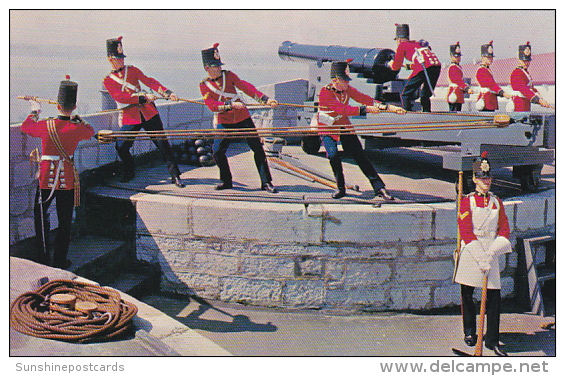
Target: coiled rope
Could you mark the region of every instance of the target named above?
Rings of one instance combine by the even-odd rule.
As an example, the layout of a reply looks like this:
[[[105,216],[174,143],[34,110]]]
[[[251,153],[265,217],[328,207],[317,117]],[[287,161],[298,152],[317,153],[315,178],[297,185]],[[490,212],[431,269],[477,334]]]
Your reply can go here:
[[[115,338],[129,329],[138,310],[134,304],[122,300],[119,293],[112,289],[76,281],[64,280],[54,280],[31,292],[24,293],[14,300],[10,308],[10,325],[19,332],[36,337],[81,343],[105,341]],[[89,314],[65,308],[52,304],[51,297],[57,294],[69,294],[75,296],[77,302],[90,302],[95,304],[96,308]]]

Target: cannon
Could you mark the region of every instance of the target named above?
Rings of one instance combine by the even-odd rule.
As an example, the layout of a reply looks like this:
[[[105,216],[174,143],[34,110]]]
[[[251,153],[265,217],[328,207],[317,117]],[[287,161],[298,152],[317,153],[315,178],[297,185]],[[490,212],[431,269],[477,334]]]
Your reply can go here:
[[[490,161],[493,168],[512,167],[513,177],[518,178],[523,191],[534,191],[538,188],[541,168],[545,164],[552,164],[554,160],[555,142],[555,112],[509,113],[513,120],[509,127],[484,130],[466,130],[422,131],[398,133],[392,132],[375,135],[360,136],[366,150],[376,150],[401,147],[441,147],[446,149],[442,154],[443,168],[447,170],[465,172],[464,189],[467,193],[472,185],[470,179],[472,168],[472,160],[486,150],[490,155],[497,156]],[[330,82],[330,62],[351,59],[350,68],[353,86],[360,91],[380,101],[399,105],[403,83],[403,72],[392,71],[384,64],[395,57],[395,52],[389,49],[348,47],[334,45],[324,46],[293,43],[285,40],[279,47],[278,55],[283,60],[309,64],[309,82],[308,103],[317,105],[319,89]],[[445,121],[461,121],[465,115],[471,117],[478,115],[472,113],[456,115],[447,113],[424,114],[420,113],[412,113],[400,117],[393,114],[380,114],[375,116],[349,117],[353,125],[369,123],[374,119],[380,123],[400,125],[404,123],[428,123],[440,120]],[[316,109],[306,109],[297,112],[298,119],[297,126],[317,128]],[[317,154],[320,148],[320,138],[315,135],[302,138],[302,149],[309,154]],[[452,150],[451,146],[461,146]]]
[[[372,80],[373,83],[380,84],[391,81],[396,80],[398,72],[390,70],[385,64],[388,60],[393,60],[395,55],[394,51],[390,49],[349,47],[336,45],[324,46],[293,43],[289,41],[285,41],[279,47],[278,53],[280,58],[284,60],[299,62],[314,63],[320,68],[324,62],[353,60],[349,65],[351,71],[360,74],[364,77]]]
[[[332,61],[344,61],[352,59],[349,65],[351,77],[355,79],[354,88],[380,101],[395,104],[400,104],[400,95],[403,85],[403,80],[398,79],[398,71],[393,71],[386,66],[386,62],[394,59],[395,54],[393,50],[385,48],[365,48],[334,45],[326,46],[294,43],[289,41],[283,41],[279,47],[278,52],[279,56],[282,60],[309,64],[309,90],[307,96],[309,101],[316,105],[319,89],[330,82],[330,65]],[[305,152],[311,154],[317,153],[321,145],[320,137],[308,136],[301,140],[302,147]],[[315,111],[303,111],[298,113],[298,121],[303,125],[308,124],[315,126],[311,121]]]

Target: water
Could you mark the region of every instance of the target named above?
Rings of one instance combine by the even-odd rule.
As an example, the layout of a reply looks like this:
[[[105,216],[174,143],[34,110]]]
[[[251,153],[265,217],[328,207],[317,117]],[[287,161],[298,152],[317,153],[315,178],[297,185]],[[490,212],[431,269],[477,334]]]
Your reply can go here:
[[[9,123],[22,122],[31,111],[28,102],[16,99],[17,95],[33,95],[43,98],[56,100],[60,81],[65,79],[65,75],[70,75],[71,79],[79,84],[76,114],[88,114],[101,110],[101,90],[104,77],[108,74],[111,68],[106,56],[105,47],[99,49],[59,46],[54,45],[48,46],[18,44],[10,46],[10,108]],[[141,50],[135,51],[127,50],[126,64],[135,65],[147,75],[155,78],[182,98],[193,99],[200,98],[199,83],[206,75],[200,59],[200,51],[190,51],[175,54]],[[241,78],[257,86],[265,85],[297,78],[306,78],[308,73],[308,65],[282,61],[274,50],[261,55],[244,56],[244,51],[235,62],[225,61],[225,68],[233,71]],[[57,112],[54,105],[43,104],[41,117],[56,116]]]

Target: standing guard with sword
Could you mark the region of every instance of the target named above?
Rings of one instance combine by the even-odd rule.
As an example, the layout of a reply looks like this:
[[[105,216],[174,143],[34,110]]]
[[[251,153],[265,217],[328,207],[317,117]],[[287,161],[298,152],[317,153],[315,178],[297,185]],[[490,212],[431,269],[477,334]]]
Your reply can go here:
[[[513,251],[509,239],[509,225],[502,201],[489,191],[492,181],[489,161],[485,151],[482,156],[473,162],[473,180],[476,185],[476,191],[462,198],[460,205],[458,217],[458,234],[460,238],[460,251],[454,275],[454,281],[461,285],[461,292],[464,341],[468,346],[476,346],[475,355],[482,355],[482,332],[486,306],[487,328],[485,338],[485,346],[499,356],[507,356],[506,352],[500,347],[499,336],[500,312],[500,270],[498,257]],[[483,289],[483,295],[478,337],[476,330],[476,314],[473,293],[476,287]]]
[[[105,88],[122,109],[119,120],[121,131],[138,131],[142,128],[148,131],[160,131],[164,129],[159,113],[154,103],[158,96],[141,91],[140,82],[159,93],[163,97],[176,101],[178,99],[176,95],[156,80],[145,75],[141,70],[134,66],[124,64],[124,57],[121,37],[106,40],[108,60],[112,66],[112,71],[105,78],[103,82]],[[161,152],[167,166],[173,184],[180,188],[185,187],[180,178],[180,171],[174,157],[168,139],[152,139],[153,142]],[[135,176],[135,169],[134,160],[129,150],[133,145],[133,140],[121,140],[116,143],[116,149],[123,164],[123,170],[122,182],[131,181]]]
[[[406,111],[411,111],[413,106],[413,101],[416,91],[422,87],[420,99],[423,112],[431,112],[431,104],[430,97],[434,95],[434,89],[441,72],[441,64],[438,58],[432,51],[427,41],[423,40],[417,41],[409,39],[409,24],[396,24],[396,36],[397,48],[394,59],[388,62],[387,65],[392,71],[398,71],[403,66],[403,62],[405,58],[411,62],[405,66],[413,71],[405,83],[401,96],[402,106]]]
[[[337,199],[344,197],[346,193],[345,181],[342,164],[337,148],[337,142],[340,141],[345,152],[350,153],[372,185],[375,195],[389,201],[394,199],[386,189],[384,183],[363,151],[361,144],[349,120],[349,116],[362,116],[368,113],[378,113],[382,111],[396,112],[398,114],[405,114],[405,110],[399,107],[377,101],[349,85],[349,60],[345,62],[331,62],[331,83],[321,89],[319,95],[318,130],[325,148],[333,172],[336,180],[337,190],[332,194],[332,198]],[[353,106],[348,103],[350,98],[361,104],[360,106]],[[347,134],[336,133],[335,130],[352,130]]]
[[[201,51],[204,68],[209,76],[202,80],[199,87],[206,105],[214,113],[214,125],[218,130],[229,129],[244,129],[255,130],[255,126],[245,105],[240,99],[236,89],[240,90],[259,102],[272,107],[278,107],[277,101],[269,98],[258,90],[252,84],[240,79],[235,73],[221,69],[222,63],[218,49],[218,43],[211,48]],[[277,189],[273,185],[267,159],[259,137],[255,136],[245,138],[254,155],[255,164],[261,180],[261,189],[271,193],[277,193]],[[230,139],[214,139],[213,150],[214,158],[219,169],[221,183],[215,186],[216,190],[232,189],[233,185],[232,178],[226,153],[230,143]]]
[[[76,115],[71,118],[72,113],[76,106],[78,85],[67,77],[66,81],[61,81],[58,95],[57,106],[59,113],[58,119],[50,118],[43,120],[38,120],[41,106],[32,96],[28,98],[31,104],[32,112],[22,124],[21,131],[29,136],[42,138],[42,157],[38,155],[37,149],[32,152],[33,162],[39,162],[39,184],[35,199],[34,214],[37,254],[38,262],[50,265],[50,247],[49,236],[50,226],[47,212],[51,203],[55,198],[58,221],[58,227],[52,266],[65,269],[71,264],[67,257],[71,236],[71,226],[74,207],[79,205],[80,201],[79,191],[80,187],[78,172],[74,165],[73,155],[79,141],[91,138],[94,134],[93,128]]]

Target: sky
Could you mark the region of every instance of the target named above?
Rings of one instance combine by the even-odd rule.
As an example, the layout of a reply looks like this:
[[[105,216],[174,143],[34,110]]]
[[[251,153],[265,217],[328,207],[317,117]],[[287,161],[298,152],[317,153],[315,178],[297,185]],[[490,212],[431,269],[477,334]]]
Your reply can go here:
[[[395,23],[409,23],[412,39],[426,39],[442,61],[449,58],[449,45],[459,41],[463,51],[463,64],[479,56],[481,45],[494,40],[495,55],[499,58],[516,57],[518,45],[530,41],[534,54],[555,51],[556,12],[552,10],[73,10],[11,10],[10,15],[10,45],[23,44],[53,45],[63,47],[90,47],[105,57],[105,39],[124,35],[124,48],[126,52],[157,50],[199,59],[201,50],[219,42],[222,56],[258,64],[265,55],[276,56],[279,45],[286,40],[298,43],[326,45],[336,44],[348,46],[390,48],[394,49]]]

